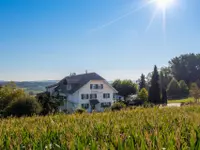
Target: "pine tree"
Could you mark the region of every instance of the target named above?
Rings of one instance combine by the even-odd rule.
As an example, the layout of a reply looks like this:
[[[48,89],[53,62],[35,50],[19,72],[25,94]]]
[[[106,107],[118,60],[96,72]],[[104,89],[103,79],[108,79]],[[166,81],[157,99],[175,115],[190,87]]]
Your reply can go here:
[[[164,81],[164,76],[162,71],[160,71],[160,89],[162,94],[164,88],[164,84],[163,81],[164,83],[163,79]]]
[[[153,75],[151,81],[151,86],[149,90],[149,102],[156,104],[158,104],[162,103],[161,100],[160,93],[159,78],[159,74],[157,69],[157,65],[156,67],[155,65]]]
[[[143,74],[142,73],[139,85],[139,90],[140,92],[143,88],[147,88],[146,87],[145,75]]]
[[[166,89],[163,88],[162,91],[162,104],[167,104],[167,100],[168,100],[167,96],[167,92]]]

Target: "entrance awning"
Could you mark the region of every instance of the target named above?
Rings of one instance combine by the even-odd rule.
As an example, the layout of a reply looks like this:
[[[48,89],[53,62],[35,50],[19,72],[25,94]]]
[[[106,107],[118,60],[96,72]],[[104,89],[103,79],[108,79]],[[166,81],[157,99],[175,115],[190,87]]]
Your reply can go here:
[[[96,99],[92,99],[94,100],[89,100],[90,104],[91,105],[95,105],[99,103],[101,103]]]

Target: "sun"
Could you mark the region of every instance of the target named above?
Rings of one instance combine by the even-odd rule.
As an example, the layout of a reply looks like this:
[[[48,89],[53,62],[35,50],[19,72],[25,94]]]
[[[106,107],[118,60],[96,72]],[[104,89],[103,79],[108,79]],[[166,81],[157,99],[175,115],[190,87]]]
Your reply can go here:
[[[158,8],[161,9],[165,9],[169,7],[173,4],[174,0],[155,0],[155,4],[156,3]]]

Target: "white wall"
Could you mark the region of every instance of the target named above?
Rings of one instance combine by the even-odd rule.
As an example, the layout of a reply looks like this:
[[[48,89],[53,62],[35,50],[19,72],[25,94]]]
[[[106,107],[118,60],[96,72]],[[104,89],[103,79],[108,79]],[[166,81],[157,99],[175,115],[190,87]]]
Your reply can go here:
[[[83,94],[93,94],[91,93],[97,94],[97,99],[100,103],[96,105],[96,110],[98,111],[102,111],[105,109],[101,107],[101,103],[106,102],[111,102],[112,105],[114,101],[113,96],[113,94],[117,92],[111,87],[103,80],[92,80],[89,82],[85,85],[79,89],[79,90],[72,94],[69,94],[67,98],[67,100],[69,101],[65,102],[64,106],[61,106],[60,109],[63,110],[73,111],[78,108],[81,108],[81,104],[89,104],[89,100],[91,99],[82,99],[81,96]],[[90,89],[90,84],[103,84],[103,89]],[[109,93],[110,94],[110,98],[103,98],[103,94],[105,93]],[[55,89],[53,88],[52,88],[48,90],[51,92]],[[89,107],[88,112],[91,111],[91,107]]]
[[[78,99],[79,101],[78,102],[80,105],[81,107],[81,104],[88,103],[89,105],[89,99],[81,99],[81,95],[84,94],[90,94],[94,93],[97,94],[97,99],[100,103],[96,105],[96,109],[99,111],[103,111],[103,108],[101,108],[101,103],[104,102],[109,102],[113,103],[114,102],[113,99],[113,94],[115,93],[114,89],[109,86],[104,80],[92,80],[89,82],[80,89],[78,93],[79,98]],[[103,84],[103,89],[90,89],[90,84]],[[103,98],[103,94],[105,93],[109,93],[110,94],[110,98],[106,98],[108,99]]]

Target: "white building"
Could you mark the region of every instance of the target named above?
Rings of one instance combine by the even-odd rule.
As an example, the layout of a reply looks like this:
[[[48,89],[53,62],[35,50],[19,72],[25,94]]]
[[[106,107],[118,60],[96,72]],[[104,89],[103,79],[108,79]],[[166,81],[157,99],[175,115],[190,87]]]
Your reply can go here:
[[[98,112],[103,111],[106,107],[110,107],[113,104],[115,95],[117,92],[106,80],[97,74],[95,73],[84,73],[86,74],[74,75],[68,76],[66,77],[56,84],[46,87],[48,93],[49,91],[52,96],[59,93],[59,95],[64,97],[64,102],[63,106],[60,106],[60,109],[65,111],[72,112],[79,108],[83,108],[90,112],[93,110],[100,111]]]

